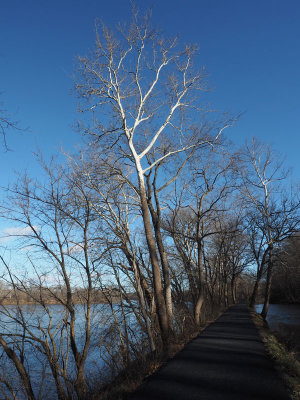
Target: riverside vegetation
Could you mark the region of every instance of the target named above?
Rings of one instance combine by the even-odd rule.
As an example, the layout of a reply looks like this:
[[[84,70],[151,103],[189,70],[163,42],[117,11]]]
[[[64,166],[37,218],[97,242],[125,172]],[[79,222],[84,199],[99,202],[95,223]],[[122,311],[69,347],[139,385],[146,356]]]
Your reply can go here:
[[[285,382],[289,389],[291,396],[292,400],[300,400],[300,363],[295,357],[293,351],[288,351],[286,347],[282,341],[283,340],[282,336],[279,341],[278,339],[270,330],[265,320],[258,314],[253,312],[252,315],[254,321],[259,330],[264,343],[268,354],[275,362]]]

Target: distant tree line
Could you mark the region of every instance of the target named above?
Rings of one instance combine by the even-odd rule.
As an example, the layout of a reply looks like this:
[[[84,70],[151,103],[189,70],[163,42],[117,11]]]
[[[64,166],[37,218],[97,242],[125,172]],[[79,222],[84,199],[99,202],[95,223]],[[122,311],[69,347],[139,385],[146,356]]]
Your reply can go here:
[[[61,304],[62,299],[66,300],[67,296],[67,292],[66,287],[39,286],[33,283],[26,286],[16,285],[17,286],[2,284],[0,286],[0,305],[22,305],[39,304],[41,297],[47,305],[53,304]],[[106,304],[108,293],[110,298],[113,303],[119,301],[119,292],[117,288],[109,287],[102,290],[98,288],[94,288],[92,294],[91,293],[92,302],[97,304],[102,303]],[[79,288],[73,287],[72,292],[75,305],[76,304],[85,304],[87,292],[84,288]],[[135,298],[135,293],[129,293],[128,296],[133,299]]]
[[[300,237],[298,233],[281,243],[276,253],[276,258],[275,262],[274,273],[271,289],[271,303],[285,303],[300,304]]]

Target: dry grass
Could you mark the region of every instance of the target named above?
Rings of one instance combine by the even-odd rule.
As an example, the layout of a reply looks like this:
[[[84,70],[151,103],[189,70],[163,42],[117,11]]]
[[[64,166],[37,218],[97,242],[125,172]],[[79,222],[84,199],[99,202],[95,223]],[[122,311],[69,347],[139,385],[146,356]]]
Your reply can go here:
[[[98,388],[98,390],[93,389],[93,393],[89,396],[89,400],[121,400],[129,394],[133,392],[150,376],[163,366],[170,359],[174,357],[183,349],[185,345],[199,335],[199,332],[203,330],[207,325],[214,321],[207,321],[207,324],[203,324],[200,329],[194,330],[191,329],[188,333],[180,336],[179,340],[171,345],[170,346],[168,356],[160,353],[152,354],[145,354],[134,361],[111,382]]]
[[[140,358],[132,362],[111,381],[98,387],[96,383],[93,385],[92,392],[87,399],[92,400],[121,400],[126,395],[134,391],[137,387],[143,383],[144,379],[153,374],[162,364],[161,357],[157,354],[142,354]]]
[[[264,343],[268,354],[275,362],[277,367],[281,373],[289,389],[292,400],[300,400],[300,362],[296,360],[293,352],[289,352],[286,348],[271,332],[267,324],[259,314],[252,312],[253,320],[259,330]]]
[[[199,331],[193,333],[185,342],[175,343],[170,346],[168,356],[160,353],[143,355],[138,359],[134,361],[111,382],[99,389],[98,394],[92,397],[93,400],[120,400],[128,394],[133,392],[150,376],[156,372],[159,368],[163,367],[168,360],[172,358],[184,348],[185,344],[191,340],[199,334]]]

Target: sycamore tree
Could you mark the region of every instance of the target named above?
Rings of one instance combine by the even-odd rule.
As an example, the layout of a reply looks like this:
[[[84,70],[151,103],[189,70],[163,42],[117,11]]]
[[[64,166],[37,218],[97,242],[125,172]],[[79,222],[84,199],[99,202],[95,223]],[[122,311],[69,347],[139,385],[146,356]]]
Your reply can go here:
[[[114,172],[114,176],[125,181],[135,192],[139,202],[143,228],[149,254],[153,279],[153,288],[162,340],[165,350],[172,335],[172,299],[169,278],[168,263],[165,257],[164,245],[160,230],[161,203],[170,191],[174,182],[193,156],[201,156],[201,149],[208,147],[213,148],[217,143],[222,132],[231,122],[204,122],[208,109],[202,106],[200,95],[206,90],[205,71],[194,69],[194,61],[197,54],[197,47],[189,45],[181,46],[176,38],[171,40],[165,39],[150,26],[149,17],[140,18],[134,10],[131,22],[128,26],[120,26],[114,32],[101,23],[97,31],[96,48],[92,54],[79,58],[79,76],[76,86],[78,94],[82,100],[82,111],[85,112],[81,128],[88,137],[90,143],[97,143],[99,157]],[[151,187],[154,195],[149,192]]]

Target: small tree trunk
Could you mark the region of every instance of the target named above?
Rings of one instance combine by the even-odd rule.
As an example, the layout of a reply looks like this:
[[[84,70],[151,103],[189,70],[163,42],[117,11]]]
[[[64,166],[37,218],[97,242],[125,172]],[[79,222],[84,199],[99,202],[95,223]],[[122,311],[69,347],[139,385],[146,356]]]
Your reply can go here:
[[[198,212],[197,218],[198,216],[197,223],[197,255],[198,277],[198,284],[199,292],[195,307],[195,321],[198,327],[200,326],[201,318],[201,311],[204,300],[203,289],[203,273],[202,252],[202,242],[200,228],[201,221],[201,217],[200,210]],[[201,202],[199,207],[200,209],[201,207]]]
[[[196,325],[199,327],[201,322],[201,310],[203,305],[204,299],[204,297],[202,293],[201,292],[197,300],[195,307],[195,314],[194,316]]]
[[[261,280],[263,268],[263,264],[261,264],[258,268],[257,276],[256,279],[252,293],[249,305],[250,308],[254,308],[256,301],[258,290],[259,284]]]
[[[35,400],[35,398],[31,384],[31,382],[26,370],[25,370],[24,366],[20,360],[17,356],[14,350],[9,347],[4,339],[0,335],[0,344],[8,357],[11,359],[15,366],[24,385],[25,391],[26,391],[26,395],[28,400]]]
[[[236,293],[235,288],[236,284],[235,286],[236,280],[234,275],[231,281],[231,287],[232,303],[235,304],[236,304]]]
[[[271,248],[270,251],[270,256],[268,264],[267,277],[266,285],[265,290],[265,294],[263,310],[262,310],[261,314],[264,319],[266,319],[269,307],[270,296],[271,290],[272,279],[273,271],[273,248]]]
[[[249,305],[250,308],[254,308],[256,301],[257,294],[258,290],[258,287],[260,279],[257,277],[255,282],[251,297]]]

